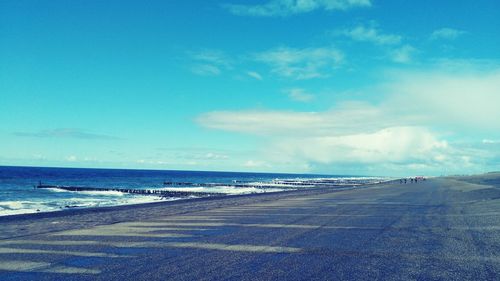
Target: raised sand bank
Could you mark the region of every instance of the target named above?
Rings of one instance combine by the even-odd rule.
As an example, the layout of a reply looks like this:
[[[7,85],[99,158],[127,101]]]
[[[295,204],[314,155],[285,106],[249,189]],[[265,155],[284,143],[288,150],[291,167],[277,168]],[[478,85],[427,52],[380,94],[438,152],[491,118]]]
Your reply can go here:
[[[436,178],[415,184],[390,183],[365,188],[337,191],[316,189],[283,193],[239,196],[217,199],[155,204],[8,217],[1,219],[0,260],[0,280],[7,280],[105,280],[321,280],[493,280],[500,275],[500,186],[491,181],[486,185],[473,182],[468,178],[454,177],[450,178]],[[474,177],[482,181],[486,177]]]

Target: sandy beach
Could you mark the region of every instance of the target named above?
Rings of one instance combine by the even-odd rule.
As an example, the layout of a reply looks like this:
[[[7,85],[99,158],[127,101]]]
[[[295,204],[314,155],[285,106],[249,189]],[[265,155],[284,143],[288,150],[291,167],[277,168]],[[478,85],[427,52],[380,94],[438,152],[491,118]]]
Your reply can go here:
[[[105,208],[88,209],[39,214],[12,216],[0,218],[0,280],[131,280],[345,280],[372,280],[433,279],[494,280],[500,273],[500,223],[499,219],[500,174],[488,174],[484,176],[436,178],[413,184],[401,184],[395,182],[347,190],[315,189],[269,194],[261,194]]]

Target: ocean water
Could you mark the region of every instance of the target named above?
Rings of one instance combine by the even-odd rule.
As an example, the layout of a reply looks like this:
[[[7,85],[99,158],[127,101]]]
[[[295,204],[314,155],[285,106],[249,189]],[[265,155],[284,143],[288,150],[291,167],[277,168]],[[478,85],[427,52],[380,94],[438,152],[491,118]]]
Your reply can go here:
[[[229,194],[237,194],[263,192],[274,192],[288,189],[309,188],[320,185],[360,184],[380,181],[384,178],[368,177],[336,176],[320,175],[222,172],[149,170],[101,169],[26,167],[16,167],[0,166],[0,216],[28,213],[56,211],[71,208],[78,208],[123,205],[169,200],[184,199],[180,197],[162,197],[158,196],[129,194],[115,191],[85,191],[81,192],[67,191],[55,188],[45,189],[38,189],[34,187],[40,182],[48,185],[105,188],[163,190],[173,190],[199,192],[211,192]],[[172,184],[165,185],[165,181]]]

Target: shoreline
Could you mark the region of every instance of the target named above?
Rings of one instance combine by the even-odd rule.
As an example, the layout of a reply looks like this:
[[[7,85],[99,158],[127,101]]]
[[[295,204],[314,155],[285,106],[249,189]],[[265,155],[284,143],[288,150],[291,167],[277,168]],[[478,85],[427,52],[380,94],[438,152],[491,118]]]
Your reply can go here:
[[[212,196],[188,198],[189,197],[182,197],[171,199],[164,199],[160,197],[160,199],[148,202],[134,203],[92,207],[70,207],[53,210],[24,213],[4,215],[0,215],[0,223],[6,218],[14,217],[19,218],[35,216],[44,217],[48,214],[57,213],[77,213],[81,211],[87,210],[90,212],[94,212],[98,210],[107,210],[124,209],[148,206],[167,204],[175,202],[203,201],[206,200],[222,199],[227,198],[265,195],[281,193],[286,193],[301,192],[313,190],[346,190],[356,188],[364,188],[375,185],[379,185],[389,183],[394,181],[393,179],[376,183],[356,185],[351,185],[328,187],[323,186],[297,189],[286,189],[279,191],[260,192],[236,194],[226,194],[223,196]],[[138,195],[141,196],[153,196],[151,195]]]
[[[212,196],[192,198],[181,198],[173,200],[161,200],[149,202],[139,203],[124,204],[109,206],[87,207],[74,207],[57,210],[49,211],[42,211],[34,213],[30,213],[16,214],[0,216],[0,222],[7,218],[19,218],[28,217],[26,218],[35,217],[45,217],[49,214],[59,214],[63,215],[71,213],[80,213],[89,212],[93,213],[99,211],[112,211],[124,209],[142,208],[150,206],[171,204],[172,203],[177,203],[196,202],[209,200],[224,199],[239,197],[251,196],[275,193],[279,193],[292,192],[297,190],[285,190],[275,192],[244,194],[239,194],[223,196]]]
[[[63,216],[88,212],[93,213],[101,211],[105,212],[112,211],[126,210],[140,208],[159,206],[163,206],[181,204],[192,202],[194,203],[199,202],[218,200],[224,200],[264,196],[283,194],[295,195],[297,193],[309,193],[315,191],[339,191],[348,190],[356,188],[366,188],[370,186],[385,184],[383,183],[378,184],[343,187],[339,188],[321,187],[306,189],[286,190],[270,192],[266,192],[243,194],[238,194],[222,196],[212,196],[193,198],[181,198],[174,200],[169,200],[140,203],[136,203],[110,206],[88,207],[81,207],[69,208],[51,211],[42,211],[34,213],[28,213],[0,216],[0,222],[11,219],[18,219],[40,217],[51,217],[53,216],[48,214],[61,214],[53,217]]]
[[[119,170],[107,170],[97,169],[91,172],[80,169],[70,171],[63,169],[38,168],[28,169],[16,167],[0,167],[0,196],[0,217],[61,211],[75,209],[96,208],[125,205],[129,206],[138,204],[165,201],[182,200],[210,195],[217,196],[232,196],[236,194],[266,193],[297,189],[326,187],[333,188],[345,188],[349,186],[383,182],[390,178],[385,177],[336,175],[310,177],[305,174],[286,177],[280,177],[281,174],[256,174],[249,176],[245,173],[219,173],[178,171],[174,172],[149,171],[145,170],[130,172]]]
[[[391,183],[383,183],[334,189],[326,187],[297,190],[291,190],[276,192],[265,193],[243,194],[220,197],[208,197],[136,204],[75,209],[66,209],[59,211],[33,213],[2,216],[0,218],[0,222],[3,226],[0,230],[0,240],[9,238],[40,234],[50,232],[78,228],[86,228],[104,224],[115,223],[132,220],[147,220],[151,217],[164,216],[170,216],[219,208],[236,206],[255,203],[259,203],[282,199],[341,192],[357,189],[367,189],[371,187],[382,187]]]

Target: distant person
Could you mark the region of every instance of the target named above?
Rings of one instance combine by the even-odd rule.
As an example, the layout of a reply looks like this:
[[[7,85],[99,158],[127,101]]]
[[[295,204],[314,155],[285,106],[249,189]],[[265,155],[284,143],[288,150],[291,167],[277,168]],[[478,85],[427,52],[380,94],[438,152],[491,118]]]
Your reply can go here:
[[[411,183],[413,183],[413,178],[410,178]]]
[[[404,181],[405,185],[407,183],[407,179],[405,177]]]

